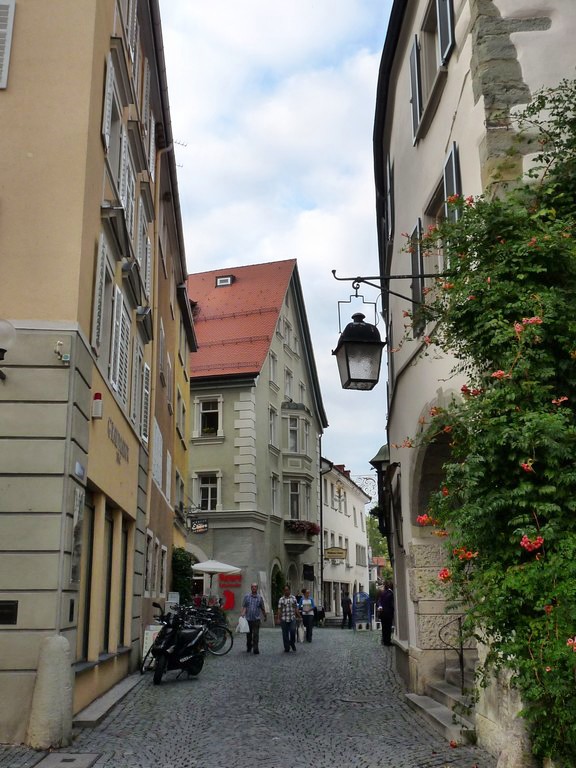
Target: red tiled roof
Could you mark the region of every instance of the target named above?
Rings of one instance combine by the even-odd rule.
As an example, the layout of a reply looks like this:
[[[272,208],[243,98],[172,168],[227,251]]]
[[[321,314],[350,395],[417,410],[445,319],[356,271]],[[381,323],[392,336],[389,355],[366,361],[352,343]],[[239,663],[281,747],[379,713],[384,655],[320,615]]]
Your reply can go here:
[[[215,376],[240,375],[255,375],[260,372],[266,359],[286,293],[296,265],[296,259],[223,269],[189,275],[187,283],[189,299],[196,303],[193,312],[198,349],[190,358],[190,374],[192,379]],[[217,277],[233,276],[233,283],[216,288]]]

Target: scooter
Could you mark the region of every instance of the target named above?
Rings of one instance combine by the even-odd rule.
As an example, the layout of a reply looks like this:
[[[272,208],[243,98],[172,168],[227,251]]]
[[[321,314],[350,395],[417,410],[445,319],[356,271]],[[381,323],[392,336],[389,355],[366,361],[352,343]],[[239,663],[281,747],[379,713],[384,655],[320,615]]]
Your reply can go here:
[[[165,673],[171,670],[179,670],[187,672],[188,676],[194,676],[199,674],[203,667],[206,653],[205,644],[206,626],[191,626],[186,624],[185,620],[177,609],[173,612],[164,613],[162,607],[157,603],[153,603],[154,607],[159,609],[160,615],[154,617],[162,624],[162,628],[156,637],[150,652],[155,660],[153,683],[159,686]]]

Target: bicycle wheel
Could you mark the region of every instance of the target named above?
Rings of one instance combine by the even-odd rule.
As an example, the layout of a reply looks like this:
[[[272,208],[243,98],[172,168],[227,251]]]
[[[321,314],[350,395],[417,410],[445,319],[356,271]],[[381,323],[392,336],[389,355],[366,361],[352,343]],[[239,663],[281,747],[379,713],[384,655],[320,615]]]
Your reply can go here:
[[[155,665],[155,659],[152,655],[152,647],[151,645],[147,652],[143,658],[140,667],[140,673],[142,674],[153,669]]]
[[[226,655],[232,648],[234,639],[233,634],[228,627],[221,625],[209,625],[207,629],[205,638],[207,650],[214,655]]]

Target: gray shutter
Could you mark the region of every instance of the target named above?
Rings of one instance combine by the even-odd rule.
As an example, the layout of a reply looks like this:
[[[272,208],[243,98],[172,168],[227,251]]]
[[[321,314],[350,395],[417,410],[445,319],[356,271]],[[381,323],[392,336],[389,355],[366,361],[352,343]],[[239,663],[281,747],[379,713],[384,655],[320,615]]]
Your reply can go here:
[[[440,61],[442,65],[446,65],[454,46],[453,0],[436,0],[438,37]]]
[[[424,299],[424,279],[421,275],[423,274],[423,261],[421,245],[422,231],[422,223],[419,217],[417,223],[411,235],[411,265],[412,281],[411,286],[413,322],[413,334],[415,338],[421,335],[425,326],[425,322],[421,310],[421,306]]]
[[[11,44],[15,11],[15,0],[0,0],[0,89],[7,88]]]
[[[149,438],[150,401],[151,374],[151,370],[149,365],[146,362],[144,365],[142,382],[142,399],[141,418],[140,433],[143,441],[148,442]]]
[[[94,290],[91,345],[97,357],[100,352],[103,336],[104,308],[105,283],[107,258],[107,252],[106,239],[101,232],[98,250],[96,270],[94,285]]]
[[[120,354],[120,344],[122,324],[122,318],[123,302],[122,293],[119,287],[115,285],[113,315],[112,340],[110,354],[110,367],[109,376],[110,382],[114,390],[118,390],[118,377]]]
[[[412,124],[413,138],[415,140],[422,113],[421,81],[420,62],[420,50],[417,36],[415,35],[413,44],[410,55],[410,75],[411,95],[412,117]]]
[[[446,160],[443,171],[444,185],[444,196],[445,200],[452,196],[461,194],[461,185],[457,143],[453,142],[452,146]],[[453,208],[449,208],[445,201],[445,213],[447,220],[454,221],[458,219],[458,211]]]
[[[122,310],[119,342],[118,369],[118,394],[122,403],[126,405],[128,401],[129,369],[130,355],[130,317],[128,312],[122,301]]]
[[[131,388],[130,411],[130,418],[133,424],[139,425],[140,419],[142,400],[142,371],[144,355],[142,345],[135,335],[133,345],[133,354],[132,375]]]
[[[105,91],[101,133],[106,151],[108,152],[110,145],[112,115],[114,92],[114,84],[115,76],[114,67],[111,54],[109,52],[107,60],[107,65]]]

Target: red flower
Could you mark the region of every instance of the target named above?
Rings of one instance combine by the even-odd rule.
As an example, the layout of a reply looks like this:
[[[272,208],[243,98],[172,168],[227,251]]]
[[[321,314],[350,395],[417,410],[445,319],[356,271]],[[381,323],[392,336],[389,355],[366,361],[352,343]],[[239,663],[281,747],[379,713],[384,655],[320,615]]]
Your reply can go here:
[[[534,472],[533,465],[533,459],[529,459],[527,462],[521,463],[521,466],[525,472]]]
[[[438,578],[441,582],[446,583],[451,580],[452,575],[450,570],[448,568],[444,568],[440,570],[438,574]]]
[[[443,496],[446,497],[449,495],[449,491],[447,487],[445,486],[443,486],[441,491]]]
[[[565,396],[561,396],[561,397],[554,399],[550,402],[555,405],[559,405],[564,402],[568,400],[569,398]]]
[[[511,378],[511,375],[507,373],[502,370],[498,370],[491,374],[491,377],[500,380],[504,378]]]
[[[527,318],[523,318],[522,321],[523,324],[526,325],[542,324],[543,320],[538,316],[533,316],[535,317]]]
[[[532,541],[527,535],[523,535],[519,545],[527,551],[531,552],[541,548],[544,543],[544,538],[539,535]]]

